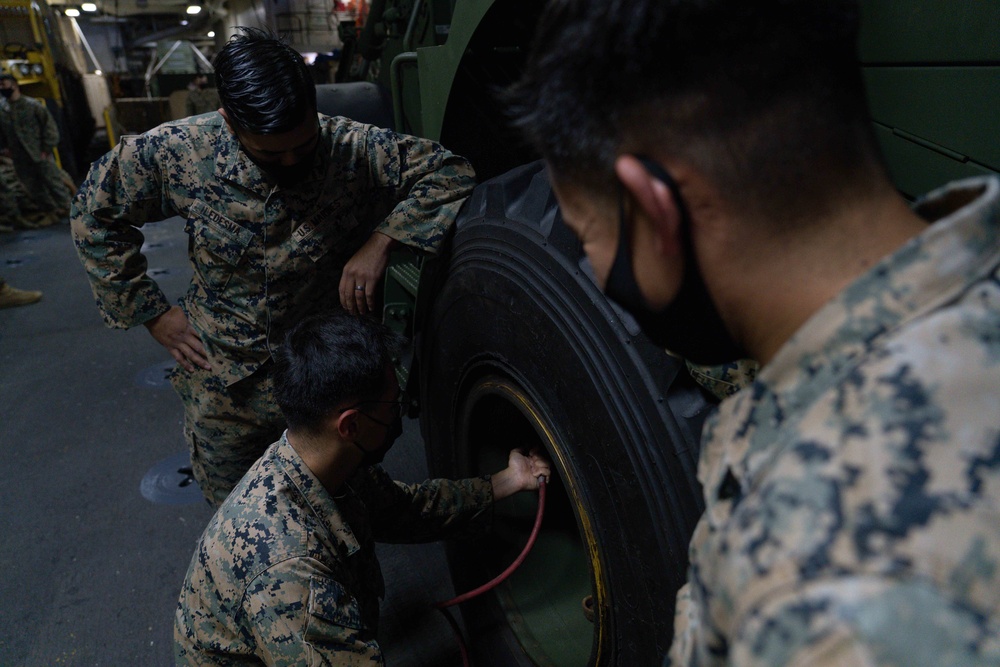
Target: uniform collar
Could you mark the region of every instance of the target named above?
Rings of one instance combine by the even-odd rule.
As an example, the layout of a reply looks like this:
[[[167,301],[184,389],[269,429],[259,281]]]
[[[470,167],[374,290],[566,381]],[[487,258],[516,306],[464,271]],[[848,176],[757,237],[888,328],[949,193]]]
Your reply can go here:
[[[216,174],[219,179],[228,181],[245,189],[250,190],[265,198],[274,190],[281,190],[268,179],[260,168],[242,150],[238,140],[223,120],[218,128]],[[295,190],[312,187],[316,182],[324,179],[331,143],[330,132],[320,116],[319,143],[313,159],[313,167],[308,177],[300,184],[295,186]]]
[[[1000,178],[981,177],[956,182],[932,192],[916,202],[914,210],[931,223],[926,230],[883,259],[814,314],[761,370],[758,378],[780,394],[795,388],[796,402],[809,400],[803,385],[837,373],[871,346],[875,340],[957,297],[969,284],[991,274],[1000,262]]]
[[[353,531],[344,519],[336,501],[305,464],[299,455],[288,441],[286,430],[273,450],[273,455],[278,466],[283,470],[290,481],[299,491],[306,502],[320,521],[328,530],[333,541],[339,544],[344,554],[349,556],[360,550],[360,545]]]

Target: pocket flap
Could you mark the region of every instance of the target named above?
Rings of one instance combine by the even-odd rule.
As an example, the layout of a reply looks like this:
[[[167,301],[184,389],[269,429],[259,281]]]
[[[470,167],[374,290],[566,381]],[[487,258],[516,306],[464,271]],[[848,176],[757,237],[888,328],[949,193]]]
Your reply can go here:
[[[196,248],[203,248],[234,266],[238,264],[253,236],[252,232],[223,216],[201,201],[197,201],[190,207],[187,223],[187,232],[193,240]]]
[[[318,261],[329,253],[345,249],[345,240],[350,239],[357,230],[358,224],[357,220],[353,213],[344,210],[341,204],[336,203],[328,206],[319,212],[311,216],[295,229],[292,236],[301,250],[314,261]]]
[[[364,626],[358,604],[354,597],[349,594],[339,582],[329,578],[313,575],[310,580],[309,613],[336,625],[357,630],[363,630]]]

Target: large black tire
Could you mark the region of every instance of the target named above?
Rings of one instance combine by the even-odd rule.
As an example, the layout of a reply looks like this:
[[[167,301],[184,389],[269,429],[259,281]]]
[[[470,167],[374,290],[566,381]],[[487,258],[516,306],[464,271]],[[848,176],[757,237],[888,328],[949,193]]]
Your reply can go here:
[[[578,241],[562,222],[543,167],[535,162],[480,185],[461,212],[433,305],[420,337],[421,415],[431,472],[438,476],[461,477],[503,467],[503,451],[532,441],[545,445],[558,473],[551,486],[547,530],[558,531],[568,523],[580,541],[579,558],[597,609],[591,637],[582,637],[584,660],[549,655],[561,649],[546,647],[542,634],[518,625],[548,623],[545,616],[524,612],[516,589],[503,588],[464,609],[464,619],[479,648],[477,665],[545,664],[658,665],[671,641],[675,593],[686,576],[688,540],[702,505],[695,475],[699,429],[710,404],[679,363],[639,335],[632,320],[611,306],[593,284]],[[450,556],[457,589],[482,583],[498,573],[515,546],[481,540],[452,547]],[[534,588],[542,587],[575,564],[546,552],[525,562]]]

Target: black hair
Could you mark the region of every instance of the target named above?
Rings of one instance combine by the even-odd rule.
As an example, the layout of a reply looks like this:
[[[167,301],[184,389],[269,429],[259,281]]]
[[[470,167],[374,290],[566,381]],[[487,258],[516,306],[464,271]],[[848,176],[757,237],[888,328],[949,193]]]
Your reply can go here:
[[[6,73],[0,73],[0,81],[6,80],[10,80],[16,84],[17,83],[17,79],[12,74],[8,73],[4,72]]]
[[[515,121],[553,169],[553,177],[615,193],[614,160],[619,154],[656,152],[685,159],[713,178],[724,194],[760,212],[790,214],[789,207],[806,207],[830,197],[830,185],[862,179],[882,167],[868,115],[866,96],[857,57],[859,10],[854,0],[552,0],[542,16],[522,79],[508,92]]]
[[[386,389],[386,374],[402,345],[401,337],[380,323],[367,317],[351,315],[342,310],[306,317],[286,334],[283,344],[274,355],[273,381],[276,400],[290,429],[318,432],[337,406],[347,401],[377,400]]]
[[[293,130],[305,120],[308,114],[316,113],[316,88],[302,55],[276,36],[257,28],[239,27],[238,31],[214,58],[215,82],[222,106],[232,124],[241,130],[255,134],[275,134]]]

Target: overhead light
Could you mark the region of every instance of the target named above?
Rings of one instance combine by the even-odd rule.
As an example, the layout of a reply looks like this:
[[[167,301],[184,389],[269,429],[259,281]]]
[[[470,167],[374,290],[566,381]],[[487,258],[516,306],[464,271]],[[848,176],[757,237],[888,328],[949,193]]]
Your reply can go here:
[[[65,11],[65,15],[69,17],[75,18],[80,16],[80,11],[75,8],[67,8]]]
[[[190,15],[195,15],[201,12],[202,7],[199,5],[191,5],[186,8],[186,13]]]
[[[97,5],[94,3],[88,2],[81,5],[81,9],[86,12],[97,12]]]
[[[189,22],[185,19],[180,21],[180,25],[185,26],[187,26]]]
[[[210,31],[207,33],[207,37],[212,38],[216,37],[215,36],[215,32],[214,31]]]
[[[94,71],[94,73],[95,75],[100,76],[102,75],[102,71],[99,69],[98,69]]]

